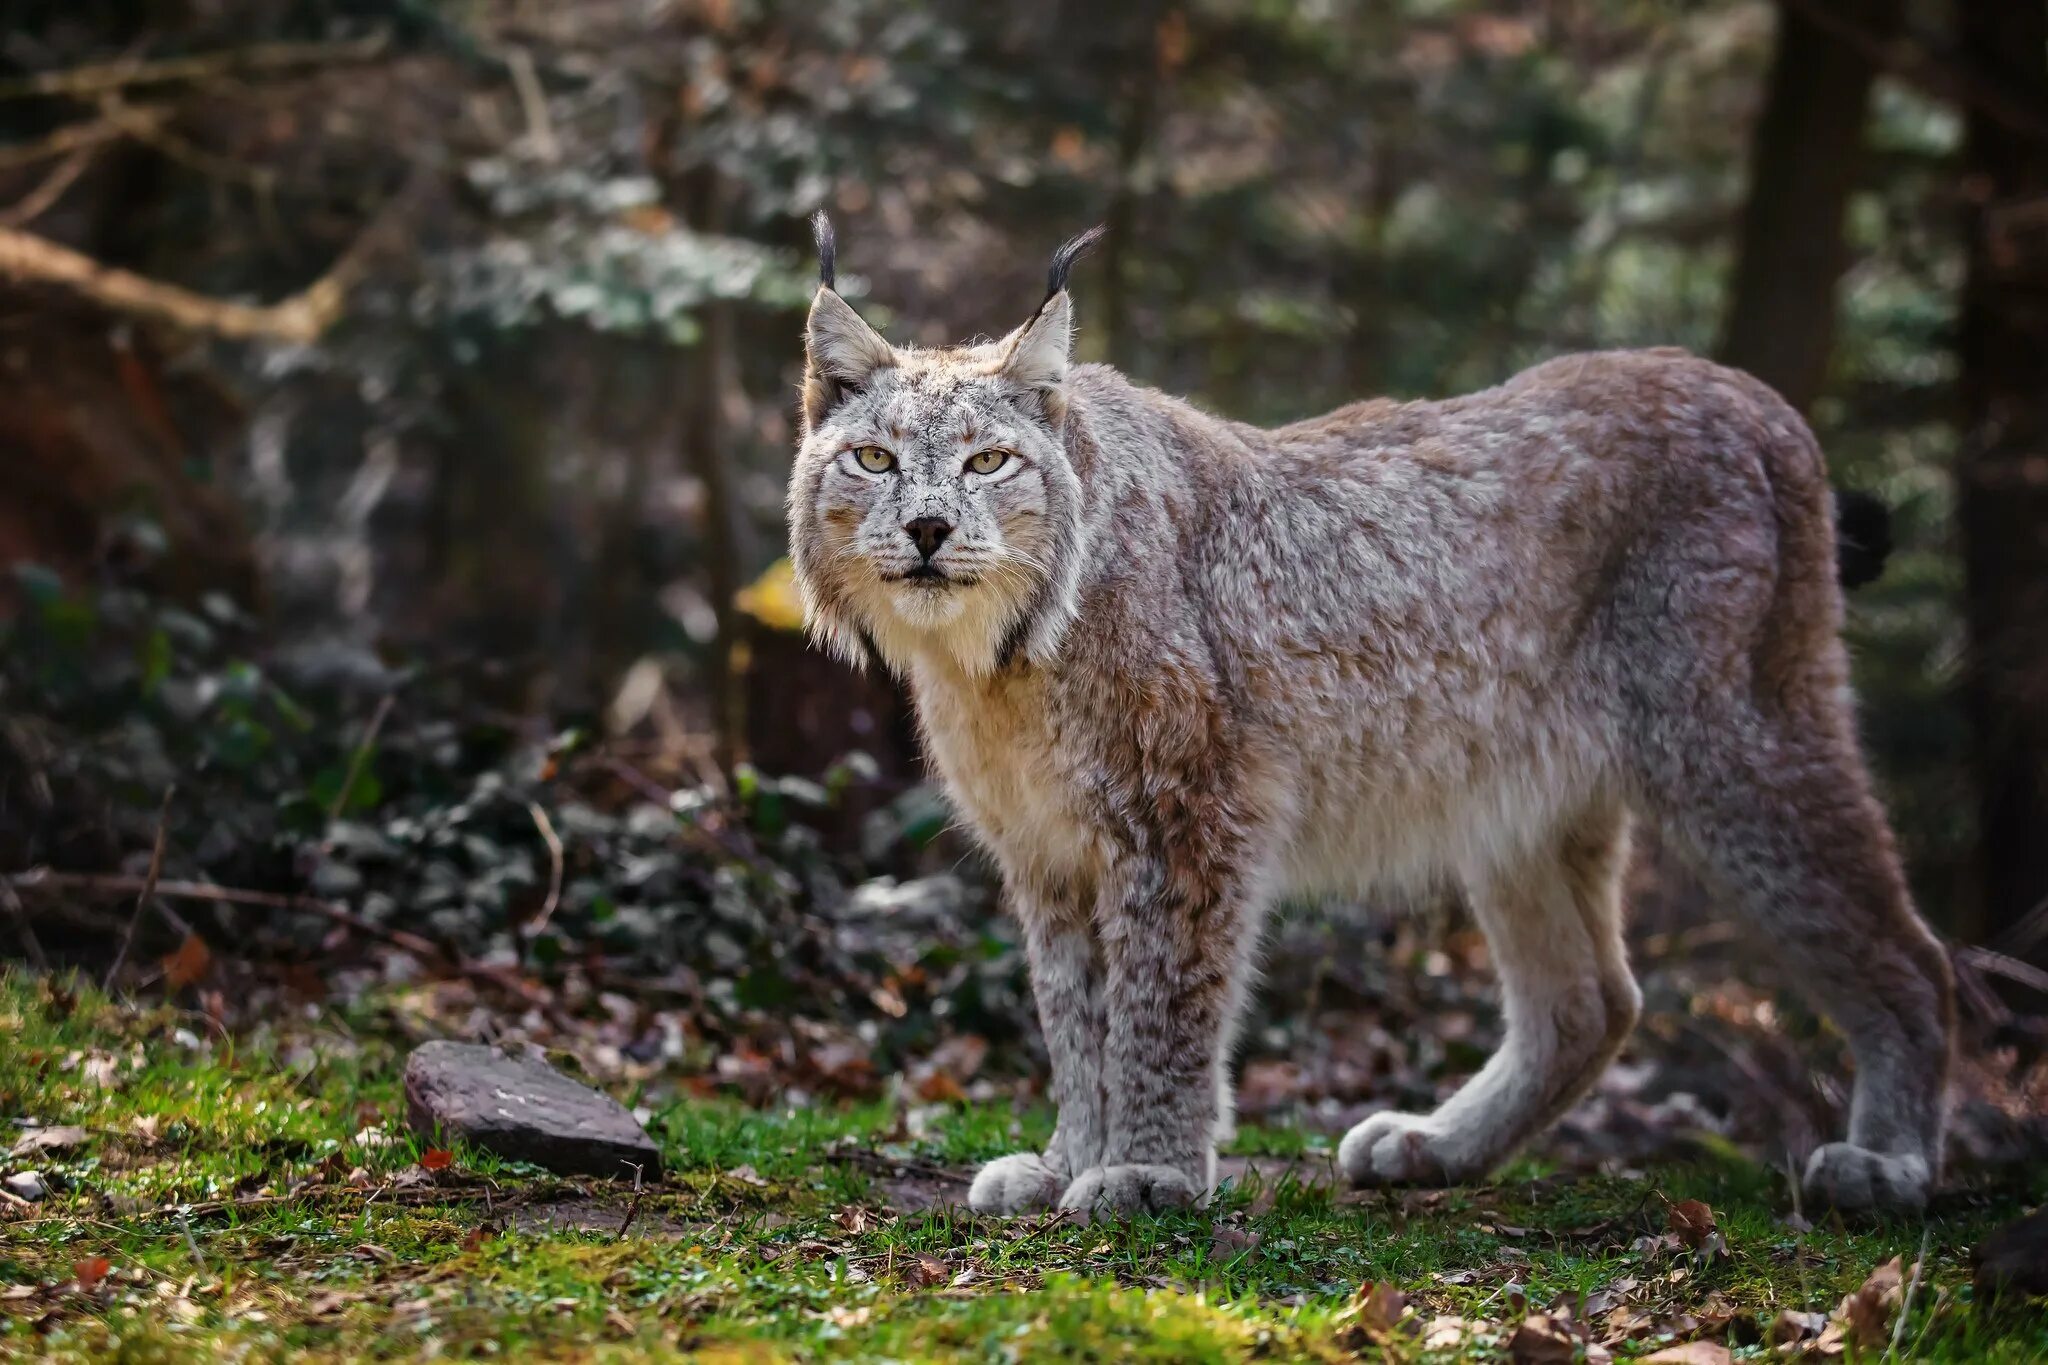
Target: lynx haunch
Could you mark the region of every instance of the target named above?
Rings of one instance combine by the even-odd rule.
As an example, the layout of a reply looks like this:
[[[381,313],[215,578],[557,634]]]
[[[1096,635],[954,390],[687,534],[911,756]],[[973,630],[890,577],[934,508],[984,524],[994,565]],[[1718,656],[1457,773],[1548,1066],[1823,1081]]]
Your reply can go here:
[[[1489,391],[1439,402],[1369,401],[1271,431],[1221,419],[1098,365],[1071,366],[1068,272],[1087,235],[1056,254],[1044,304],[1001,340],[938,350],[890,345],[834,291],[831,230],[820,218],[823,282],[809,315],[802,439],[787,495],[793,559],[812,631],[849,659],[877,659],[909,681],[932,764],[1000,869],[1025,936],[1060,1117],[1049,1148],[990,1162],[969,1196],[977,1209],[1143,1210],[1201,1201],[1213,1185],[1216,1138],[1231,1122],[1228,1062],[1267,907],[1278,897],[1462,884],[1498,967],[1507,1037],[1485,1067],[1431,1114],[1377,1113],[1344,1135],[1338,1165],[1354,1183],[1456,1182],[1480,1177],[1559,1116],[1594,1081],[1635,1024],[1640,998],[1623,946],[1621,888],[1631,821],[1652,824],[1847,1035],[1857,1064],[1847,1138],[1814,1151],[1804,1177],[1813,1196],[1847,1206],[1918,1207],[1939,1173],[1952,1006],[1947,958],[1915,912],[1854,735],[1831,500],[1820,451],[1803,420],[1758,380],[1673,350],[1576,355],[1544,363]]]

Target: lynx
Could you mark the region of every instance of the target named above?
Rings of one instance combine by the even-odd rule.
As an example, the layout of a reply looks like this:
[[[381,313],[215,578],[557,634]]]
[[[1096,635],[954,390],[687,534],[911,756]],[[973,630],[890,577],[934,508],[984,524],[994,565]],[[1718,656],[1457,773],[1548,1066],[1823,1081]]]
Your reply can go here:
[[[934,350],[891,345],[836,292],[831,227],[818,218],[821,282],[808,317],[801,439],[787,495],[793,563],[814,638],[854,662],[878,661],[908,681],[932,765],[999,869],[1024,937],[1059,1116],[1048,1148],[993,1160],[972,1183],[975,1209],[1129,1213],[1206,1201],[1232,1114],[1228,1069],[1267,907],[1279,898],[1462,886],[1497,966],[1506,1039],[1484,1067],[1432,1113],[1377,1112],[1342,1137],[1337,1165],[1354,1184],[1455,1183],[1481,1178],[1586,1092],[1630,1033],[1641,1004],[1623,941],[1621,886],[1632,819],[1652,824],[1846,1035],[1856,1064],[1847,1138],[1813,1151],[1803,1179],[1811,1196],[1844,1207],[1920,1207],[1940,1170],[1953,989],[1945,953],[1917,915],[1854,735],[1831,496],[1817,443],[1802,419],[1759,380],[1672,349],[1585,354],[1545,362],[1488,391],[1439,402],[1367,401],[1271,431],[1216,417],[1101,365],[1070,365],[1069,270],[1092,233],[1059,249],[1038,311],[1001,339]]]

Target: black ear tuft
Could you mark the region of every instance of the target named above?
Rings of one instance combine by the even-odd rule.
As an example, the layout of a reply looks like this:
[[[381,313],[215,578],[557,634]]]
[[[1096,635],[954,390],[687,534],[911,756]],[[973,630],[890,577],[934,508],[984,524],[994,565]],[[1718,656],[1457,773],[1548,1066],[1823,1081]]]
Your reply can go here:
[[[824,288],[836,290],[836,239],[833,227],[826,211],[820,208],[812,217],[811,223],[819,259],[819,282]]]
[[[1067,288],[1068,279],[1075,262],[1096,244],[1107,232],[1107,224],[1099,224],[1067,240],[1055,251],[1048,270],[1045,302],[1049,300]]]

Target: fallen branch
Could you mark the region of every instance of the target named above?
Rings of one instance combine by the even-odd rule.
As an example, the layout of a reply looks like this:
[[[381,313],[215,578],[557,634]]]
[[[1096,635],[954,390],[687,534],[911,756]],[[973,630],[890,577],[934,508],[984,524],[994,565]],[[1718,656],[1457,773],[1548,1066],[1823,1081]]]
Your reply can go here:
[[[447,973],[496,986],[535,1006],[552,1008],[555,1003],[546,989],[520,976],[516,969],[474,962],[416,934],[379,925],[339,905],[308,896],[273,893],[201,883],[173,880],[156,882],[153,895],[175,899],[201,900],[314,914],[437,965]],[[0,883],[22,892],[71,890],[82,894],[123,895],[139,891],[144,880],[115,874],[70,873],[38,869],[8,878],[0,878]]]
[[[277,71],[366,60],[383,53],[391,35],[382,29],[363,38],[339,42],[281,42],[154,60],[124,59],[0,80],[0,100],[45,96],[87,97],[139,86],[189,82],[217,75]]]
[[[448,954],[436,944],[417,935],[376,924],[343,907],[313,897],[263,892],[196,882],[171,880],[155,882],[153,894],[176,899],[201,900],[314,914],[415,955],[434,961],[448,961]],[[41,869],[6,879],[13,890],[26,892],[71,890],[84,894],[124,895],[142,890],[145,880],[114,874],[70,873]]]

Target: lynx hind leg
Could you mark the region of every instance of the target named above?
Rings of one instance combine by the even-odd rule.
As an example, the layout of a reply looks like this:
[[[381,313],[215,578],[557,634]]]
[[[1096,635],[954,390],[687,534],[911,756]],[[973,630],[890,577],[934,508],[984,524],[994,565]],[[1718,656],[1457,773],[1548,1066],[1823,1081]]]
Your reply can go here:
[[[1454,1184],[1480,1178],[1559,1116],[1594,1082],[1634,1027],[1641,996],[1628,966],[1621,930],[1620,885],[1627,858],[1626,816],[1615,806],[1604,806],[1580,819],[1560,841],[1545,851],[1478,880],[1468,889],[1502,986],[1506,1039],[1482,1070],[1431,1115],[1381,1112],[1348,1131],[1339,1148],[1339,1167],[1353,1184]]]
[[[1713,734],[1696,735],[1667,795],[1666,822],[1712,892],[1762,930],[1798,989],[1846,1035],[1856,1064],[1847,1139],[1813,1153],[1804,1180],[1810,1198],[1845,1208],[1920,1208],[1939,1173],[1953,1008],[1951,971],[1944,951],[1914,909],[1890,835],[1845,718],[1824,712],[1800,721],[1743,713]]]

